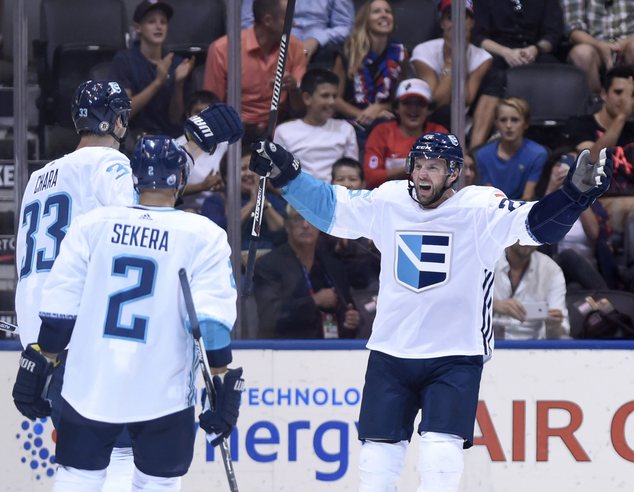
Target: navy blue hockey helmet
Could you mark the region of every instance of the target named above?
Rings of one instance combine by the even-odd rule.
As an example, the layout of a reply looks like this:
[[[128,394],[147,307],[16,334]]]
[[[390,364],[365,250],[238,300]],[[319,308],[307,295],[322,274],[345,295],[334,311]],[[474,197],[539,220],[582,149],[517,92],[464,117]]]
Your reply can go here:
[[[191,158],[184,148],[171,138],[164,136],[150,136],[146,135],[139,139],[134,149],[130,162],[134,178],[135,185],[138,190],[149,189],[167,189],[172,188],[178,191],[179,197],[187,183]]]
[[[406,163],[406,170],[407,174],[411,174],[414,168],[415,160],[420,157],[427,159],[444,159],[447,163],[448,169],[452,172],[456,169],[459,173],[463,164],[463,152],[457,137],[451,133],[446,133],[431,132],[421,135],[412,147],[408,155]]]
[[[131,100],[117,82],[111,81],[98,81],[88,80],[80,84],[76,90],[71,109],[73,121],[78,134],[89,133],[100,135],[111,135],[118,139],[113,133],[117,117],[121,116],[123,126],[127,128],[131,107]]]

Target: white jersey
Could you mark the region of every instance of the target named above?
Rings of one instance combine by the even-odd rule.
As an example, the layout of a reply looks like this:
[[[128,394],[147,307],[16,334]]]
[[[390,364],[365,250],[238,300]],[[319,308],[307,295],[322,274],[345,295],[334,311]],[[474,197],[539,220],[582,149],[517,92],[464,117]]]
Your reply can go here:
[[[107,205],[134,205],[135,194],[128,157],[115,149],[104,147],[84,147],[49,163],[32,174],[26,187],[22,200],[16,244],[16,263],[18,278],[15,303],[20,339],[23,346],[36,342],[40,327],[39,310],[42,286],[60,250],[60,246],[70,224],[79,216],[95,208]]]
[[[230,262],[230,249],[225,232],[205,217],[169,208],[107,207],[95,210],[77,219],[70,228],[53,269],[44,287],[41,311],[44,316],[76,318],[69,346],[62,395],[78,413],[89,419],[116,423],[149,420],[185,409],[194,404],[195,377],[194,340],[185,326],[187,315],[178,275],[180,268],[187,269],[198,318],[214,320],[231,330],[236,318],[236,290]]]
[[[506,247],[519,240],[523,244],[539,244],[529,235],[525,222],[532,203],[524,204],[508,200],[502,192],[492,187],[467,186],[435,209],[424,209],[408,196],[407,181],[389,181],[374,190],[349,191],[339,186],[333,186],[334,196],[324,193],[324,188],[309,189],[303,174],[299,184],[292,181],[284,190],[284,196],[308,221],[317,218],[316,225],[334,236],[353,239],[363,236],[372,240],[381,253],[380,285],[376,315],[367,347],[401,358],[429,358],[453,355],[482,355],[489,359],[493,346],[492,309],[494,271],[497,262]],[[319,223],[319,217],[325,219],[330,216],[331,224]]]

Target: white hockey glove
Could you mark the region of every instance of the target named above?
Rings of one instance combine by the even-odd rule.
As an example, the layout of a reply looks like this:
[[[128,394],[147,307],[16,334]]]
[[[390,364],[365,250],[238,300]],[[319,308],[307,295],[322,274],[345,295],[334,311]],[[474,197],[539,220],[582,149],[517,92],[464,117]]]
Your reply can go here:
[[[586,149],[579,154],[574,165],[569,172],[564,182],[562,189],[565,194],[575,202],[581,205],[587,206],[594,202],[597,198],[607,191],[610,185],[613,169],[613,159],[611,150],[605,148],[601,150],[599,158],[596,163],[591,162],[590,157],[590,151]]]

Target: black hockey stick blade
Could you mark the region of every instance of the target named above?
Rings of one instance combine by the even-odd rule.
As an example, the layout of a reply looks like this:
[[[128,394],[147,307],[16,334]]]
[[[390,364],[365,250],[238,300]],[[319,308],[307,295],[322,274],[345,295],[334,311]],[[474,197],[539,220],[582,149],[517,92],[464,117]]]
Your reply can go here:
[[[11,323],[4,321],[0,321],[0,330],[1,330],[8,333],[15,333],[18,331],[18,327],[15,325]]]

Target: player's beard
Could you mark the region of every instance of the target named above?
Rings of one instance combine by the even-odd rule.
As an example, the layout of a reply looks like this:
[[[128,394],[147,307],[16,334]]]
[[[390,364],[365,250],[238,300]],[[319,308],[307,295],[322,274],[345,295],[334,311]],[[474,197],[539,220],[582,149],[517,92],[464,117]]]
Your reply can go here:
[[[421,190],[417,184],[414,189],[416,197],[416,201],[424,207],[429,207],[434,205],[443,195],[451,186],[446,183],[451,175],[452,174],[448,174],[443,181],[439,186],[430,181],[432,194],[425,197],[420,196]]]

